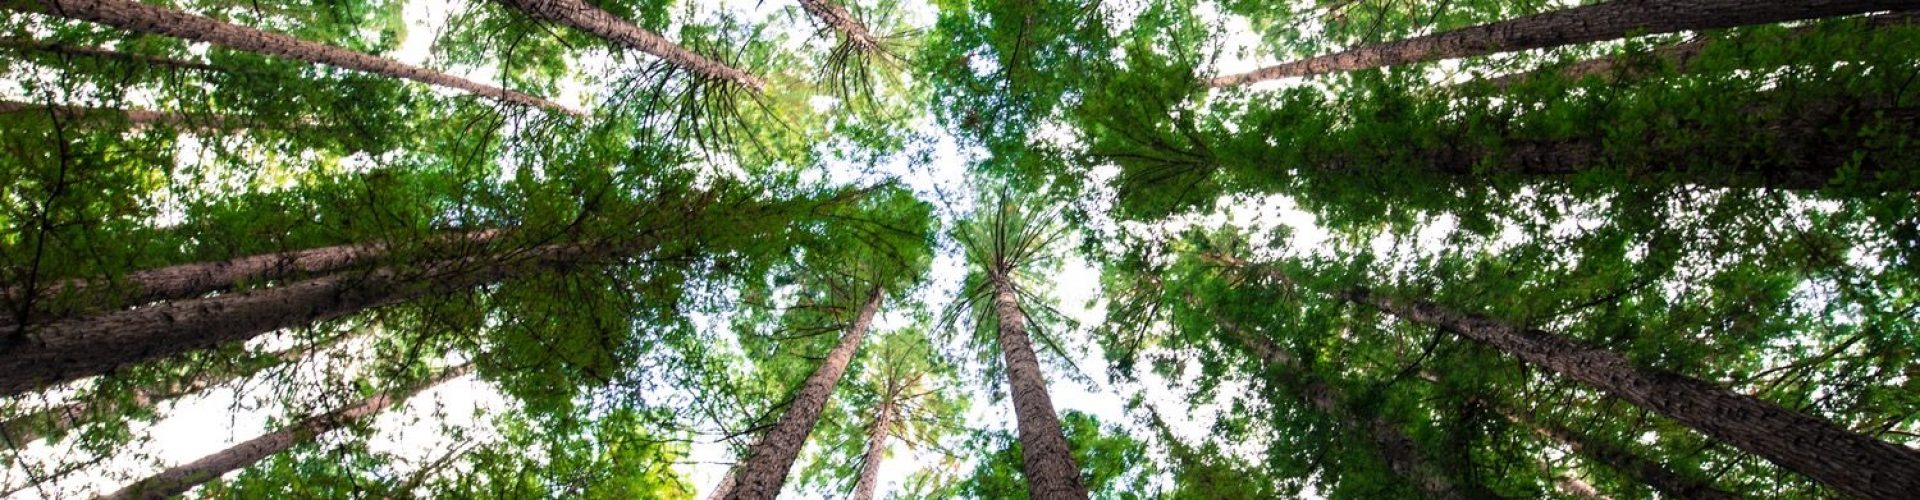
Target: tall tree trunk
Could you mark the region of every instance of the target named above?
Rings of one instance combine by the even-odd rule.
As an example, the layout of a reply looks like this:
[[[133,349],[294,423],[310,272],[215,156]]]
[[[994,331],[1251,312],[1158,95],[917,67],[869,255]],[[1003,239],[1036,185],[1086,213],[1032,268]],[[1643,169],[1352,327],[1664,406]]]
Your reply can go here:
[[[124,119],[135,126],[156,125],[167,125],[184,127],[218,129],[226,127],[231,120],[222,115],[198,116],[134,108],[124,109],[63,105],[46,105],[5,100],[0,100],[0,115],[13,114],[32,114],[43,116],[52,113],[63,119],[77,120],[110,121],[116,119]]]
[[[735,486],[726,497],[731,500],[770,500],[778,495],[791,468],[862,341],[884,298],[884,289],[876,284],[837,345],[806,380],[780,419],[749,451],[747,460],[740,466]]]
[[[1606,81],[1614,81],[1615,77],[1638,78],[1655,68],[1640,69],[1625,67],[1628,60],[1622,57],[1610,55],[1577,62],[1555,69],[1551,73],[1568,80],[1578,80],[1589,77],[1601,78]],[[1680,71],[1685,71],[1691,62],[1715,41],[1706,37],[1686,42],[1655,48],[1650,55]],[[1876,28],[1913,24],[1920,14],[1908,13],[1895,13],[1870,16],[1864,20],[1869,28]],[[1482,85],[1495,89],[1504,89],[1526,80],[1542,76],[1543,72],[1523,72],[1466,83]],[[1791,29],[1789,37],[1803,37],[1817,30],[1818,26],[1804,26]]]
[[[1050,399],[1036,354],[1027,331],[1027,318],[1020,306],[1012,278],[1007,270],[1001,269],[989,276],[994,290],[994,303],[998,324],[998,339],[1002,352],[1010,393],[1014,406],[1025,474],[1029,487],[1030,498],[1035,500],[1086,499],[1088,494],[1080,476],[1080,469],[1074,460],[1064,434],[1064,430]]]
[[[129,401],[83,399],[0,421],[0,433],[17,445],[23,445],[50,435],[70,430],[87,420],[134,410],[150,409],[162,402],[193,394],[227,382],[249,377],[266,369],[295,362],[311,354],[327,348],[354,336],[348,333],[314,345],[288,349],[273,355],[271,362],[250,361],[232,371],[200,371],[184,380],[171,381],[159,386],[141,387],[132,391]]]
[[[513,104],[537,107],[578,116],[583,114],[539,97],[475,82],[443,73],[345,49],[227,23],[205,17],[148,5],[134,0],[0,0],[0,8],[94,22],[136,32],[169,36],[247,52],[257,53],[411,80],[431,85],[456,89]]]
[[[1528,429],[1537,435],[1566,446],[1569,451],[1622,473],[1668,497],[1679,499],[1718,500],[1735,500],[1741,496],[1718,488],[1702,477],[1681,473],[1664,465],[1639,456],[1626,449],[1563,426],[1535,419],[1530,414],[1493,403],[1494,408],[1509,420]]]
[[[127,308],[162,301],[192,298],[233,289],[238,285],[328,273],[365,265],[386,255],[390,245],[381,242],[330,246],[303,250],[246,256],[226,260],[196,262],[130,272],[120,278],[109,280],[71,279],[32,292],[42,296],[54,296],[69,293],[97,292],[97,296],[89,295],[76,307],[82,310],[107,310]],[[455,233],[433,239],[435,244],[461,245],[487,243],[498,237],[501,231],[489,229]],[[21,303],[29,298],[28,290],[21,287],[9,287],[0,298],[8,305]],[[20,312],[9,307],[9,317],[0,317],[0,327],[19,323]]]
[[[844,7],[829,0],[798,0],[804,11],[823,23],[831,27],[859,52],[872,52],[881,48],[880,42],[869,30]]]
[[[877,408],[867,430],[866,451],[857,478],[852,500],[870,500],[875,497],[880,467],[885,457],[887,442],[895,413],[894,398],[898,394],[892,390]]]
[[[759,92],[766,90],[766,83],[759,77],[698,54],[671,42],[659,35],[617,17],[582,0],[494,0],[504,6],[524,12],[533,17],[566,25],[628,48],[656,56],[674,65],[708,78],[727,82]]]
[[[1435,34],[1356,48],[1333,54],[1302,59],[1241,74],[1214,77],[1203,82],[1210,87],[1228,87],[1291,77],[1301,77],[1419,62],[1493,54],[1623,38],[1630,36],[1702,30],[1781,22],[1882,11],[1903,11],[1917,9],[1913,0],[1780,0],[1763,2],[1750,0],[1614,0],[1603,3],[1554,11]]]
[[[1364,433],[1376,453],[1394,474],[1414,485],[1430,498],[1495,498],[1499,497],[1474,485],[1457,486],[1444,470],[1421,453],[1416,442],[1392,421],[1377,415],[1362,415],[1355,412],[1343,392],[1312,374],[1301,361],[1268,338],[1242,329],[1236,323],[1217,317],[1216,322],[1229,333],[1230,338],[1242,344],[1288,385],[1300,388],[1303,401],[1316,410],[1333,418],[1349,429]]]
[[[659,235],[649,233],[627,242],[609,245],[557,244],[498,255],[442,260],[415,267],[387,266],[365,271],[346,271],[285,285],[57,321],[26,329],[28,340],[0,354],[0,397],[107,372],[117,367],[245,339],[282,328],[304,325],[437,293],[458,292],[540,270],[563,268],[612,256],[639,254],[653,247]]]
[[[1730,391],[1684,375],[1637,367],[1624,356],[1536,329],[1526,328],[1484,316],[1453,310],[1427,300],[1404,300],[1378,295],[1362,287],[1332,292],[1339,299],[1375,308],[1400,319],[1445,330],[1568,377],[1649,410],[1665,415],[1714,439],[1759,456],[1847,494],[1868,498],[1904,498],[1920,490],[1920,451],[1855,433],[1824,419],[1802,414],[1748,395]],[[1265,276],[1289,285],[1294,281],[1278,269],[1268,268]]]
[[[708,500],[725,500],[734,489],[737,484],[737,474],[740,466],[737,463],[735,466],[728,469],[714,489],[708,496]]]
[[[1609,497],[1601,493],[1593,485],[1578,477],[1568,473],[1555,471],[1552,463],[1544,457],[1536,457],[1537,464],[1541,472],[1552,477],[1555,489],[1568,496],[1588,500],[1609,500]]]
[[[0,48],[5,48],[24,51],[33,51],[56,55],[86,57],[117,60],[161,67],[210,71],[224,71],[225,69],[210,64],[160,56],[122,52],[99,48],[61,44],[25,38],[0,38]]]
[[[417,393],[447,381],[464,376],[471,371],[471,365],[464,365],[446,371],[423,383],[401,390],[383,392],[354,405],[305,418],[288,427],[271,432],[191,462],[172,467],[100,498],[109,500],[158,499],[176,496],[226,473],[244,468],[266,458],[313,439],[319,435],[348,426],[373,415]]]

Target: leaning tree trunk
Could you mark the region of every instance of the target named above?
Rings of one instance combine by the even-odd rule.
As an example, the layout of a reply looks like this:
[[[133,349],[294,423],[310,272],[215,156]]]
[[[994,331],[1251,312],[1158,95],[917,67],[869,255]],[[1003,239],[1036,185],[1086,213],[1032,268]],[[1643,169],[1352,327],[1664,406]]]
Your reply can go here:
[[[205,63],[152,55],[122,52],[93,47],[79,46],[48,42],[26,38],[0,38],[0,48],[28,51],[32,51],[61,56],[70,56],[117,60],[167,68],[213,71],[225,71],[226,69]]]
[[[131,0],[0,0],[0,8],[95,22],[131,31],[168,36],[210,44],[234,50],[257,53],[411,80],[431,85],[456,89],[518,105],[538,107],[578,116],[583,114],[536,96],[475,82],[443,73],[345,49],[223,22],[205,17],[158,7]]]
[[[364,271],[346,271],[280,286],[63,320],[27,329],[27,340],[0,355],[0,397],[109,372],[117,367],[243,340],[271,331],[331,319],[432,294],[466,290],[544,269],[559,269],[614,256],[639,254],[653,247],[659,235],[649,234],[615,245],[552,244],[517,253],[442,260],[411,268],[390,266]]]
[[[423,383],[401,390],[383,392],[359,403],[319,415],[310,416],[288,427],[271,432],[186,464],[175,466],[99,498],[108,500],[159,499],[179,495],[199,485],[311,440],[321,434],[343,428],[365,419],[419,392],[471,372],[470,364],[448,370]]]
[[[582,0],[494,0],[504,6],[527,13],[533,17],[566,25],[628,48],[656,56],[674,65],[713,80],[725,81],[757,92],[766,90],[766,83],[757,76],[701,55],[671,42],[660,35],[619,18]]]
[[[1618,78],[1634,79],[1648,75],[1654,68],[1640,68],[1629,66],[1626,58],[1610,55],[1580,61],[1546,72],[1530,72],[1511,74],[1463,84],[1468,85],[1480,85],[1495,89],[1505,89],[1521,82],[1548,74],[1575,81],[1592,77],[1611,82]],[[1649,54],[1655,59],[1679,71],[1685,71],[1689,66],[1707,47],[1715,42],[1708,37],[1656,48]],[[1870,16],[1864,21],[1870,29],[1913,24],[1920,16],[1912,13],[1897,13]],[[1818,25],[1793,28],[1787,36],[1796,38],[1806,36],[1818,29]]]
[[[1002,352],[1010,395],[1014,405],[1025,474],[1029,487],[1030,498],[1035,500],[1086,499],[1088,494],[1080,476],[1080,470],[1072,456],[1060,421],[1051,402],[1040,367],[1027,330],[1027,317],[1021,309],[1011,275],[1003,269],[989,277],[993,286],[995,311],[998,323],[998,339]]]
[[[88,419],[117,414],[132,410],[145,410],[153,408],[161,402],[200,392],[212,387],[231,381],[249,377],[267,368],[295,362],[310,354],[327,348],[354,336],[342,335],[311,346],[288,349],[271,356],[272,362],[246,361],[246,365],[230,371],[199,371],[184,380],[171,381],[159,386],[141,387],[133,390],[127,401],[111,400],[78,400],[5,420],[0,422],[0,433],[16,445],[21,445],[55,434],[71,430]]]
[[[1665,497],[1680,499],[1713,500],[1735,500],[1741,496],[1719,489],[1703,478],[1681,473],[1662,464],[1639,456],[1626,449],[1566,427],[1536,419],[1524,412],[1495,404],[1495,409],[1509,420],[1529,429],[1537,435],[1561,444],[1574,454],[1604,465],[1650,487]]]
[[[875,414],[867,430],[866,451],[857,478],[852,500],[872,500],[876,492],[880,467],[885,458],[886,446],[895,411],[895,400],[898,388],[888,388],[888,393],[875,410]]]
[[[33,114],[41,116],[53,115],[65,120],[84,120],[96,122],[111,122],[119,118],[137,126],[160,125],[215,129],[225,128],[231,120],[222,115],[201,116],[133,108],[125,109],[62,105],[46,105],[5,100],[0,100],[0,115],[13,114]]]
[[[828,0],[798,0],[804,11],[826,25],[831,27],[843,37],[849,45],[859,52],[874,52],[881,48],[880,42],[863,23],[858,20],[844,7]]]
[[[1293,61],[1241,74],[1214,77],[1203,82],[1210,87],[1229,87],[1290,77],[1300,77],[1412,63],[1535,49],[1623,38],[1629,36],[1703,30],[1893,10],[1913,10],[1920,6],[1911,0],[1614,0],[1603,3],[1554,11],[1435,34],[1355,48],[1338,53]]]
[[[791,468],[862,341],[884,297],[884,289],[875,285],[845,333],[826,358],[806,380],[782,416],[749,451],[747,459],[740,467],[734,487],[725,498],[733,500],[770,500],[778,495]]]
[[[1618,353],[1589,346],[1555,334],[1449,308],[1427,300],[1404,300],[1375,294],[1361,287],[1331,293],[1343,300],[1372,307],[1406,321],[1440,328],[1568,377],[1649,410],[1665,415],[1714,439],[1763,458],[1847,494],[1868,498],[1904,498],[1920,490],[1920,451],[1855,433],[1824,419],[1802,414],[1746,394],[1730,391],[1684,375],[1639,367]],[[1266,276],[1289,285],[1294,281],[1278,269],[1269,269]]]
[[[233,289],[239,285],[328,273],[365,265],[386,255],[390,245],[382,243],[362,243],[239,257],[225,260],[196,262],[130,272],[116,279],[104,280],[73,279],[55,283],[32,293],[44,296],[93,292],[79,302],[82,310],[107,310],[127,308],[162,301],[192,298]],[[499,230],[476,230],[434,238],[454,245],[487,243],[500,235]],[[19,287],[5,288],[0,297],[7,304],[17,304],[29,298],[29,291]],[[0,317],[0,327],[21,322],[18,317]]]
[[[714,489],[707,497],[708,500],[725,500],[735,487],[737,483],[737,474],[739,467],[737,465],[728,469]]]

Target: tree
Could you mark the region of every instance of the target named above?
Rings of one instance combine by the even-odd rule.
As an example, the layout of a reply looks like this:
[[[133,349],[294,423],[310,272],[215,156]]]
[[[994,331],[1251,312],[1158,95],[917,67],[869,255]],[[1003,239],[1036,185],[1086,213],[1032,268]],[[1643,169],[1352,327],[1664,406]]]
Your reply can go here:
[[[848,494],[851,498],[866,499],[877,498],[882,477],[884,465],[897,449],[905,448],[916,453],[946,454],[952,437],[964,426],[965,400],[949,388],[955,378],[954,367],[944,359],[926,330],[928,319],[916,313],[916,325],[882,334],[859,361],[860,376],[838,402],[816,432],[816,446],[804,461],[805,466],[800,473],[800,484],[823,496]]]
[[[488,85],[366,54],[230,24],[208,18],[152,6],[129,0],[11,0],[0,7],[21,12],[30,12],[96,22],[132,31],[175,37],[229,48],[411,80],[431,85],[461,90],[508,103],[575,115],[580,113],[539,97]]]
[[[1257,82],[1428,61],[1525,50],[1622,38],[1636,34],[1652,34],[1721,28],[1912,8],[1910,3],[1892,0],[1820,1],[1779,2],[1761,5],[1733,0],[1666,0],[1650,2],[1614,1],[1551,12],[1351,50],[1276,65],[1241,74],[1217,76],[1203,82],[1210,87],[1233,87]]]
[[[721,81],[757,92],[765,92],[767,84],[759,77],[701,55],[671,42],[657,34],[614,17],[605,11],[579,0],[495,0],[503,5],[538,18],[563,24],[595,35],[629,49],[636,50],[655,56],[704,78]]]

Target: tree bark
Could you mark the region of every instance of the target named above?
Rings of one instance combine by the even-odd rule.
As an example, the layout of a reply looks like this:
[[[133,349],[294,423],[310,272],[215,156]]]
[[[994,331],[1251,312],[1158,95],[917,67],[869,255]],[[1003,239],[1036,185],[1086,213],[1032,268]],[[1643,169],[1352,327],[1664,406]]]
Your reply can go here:
[[[1625,356],[1536,329],[1526,328],[1489,317],[1453,310],[1427,300],[1409,301],[1378,295],[1362,287],[1332,292],[1342,300],[1375,308],[1405,321],[1440,328],[1570,378],[1677,421],[1712,438],[1761,457],[1845,493],[1866,498],[1903,498],[1920,489],[1920,451],[1855,433],[1829,421],[1787,409],[1755,397],[1722,389],[1706,382],[1683,375],[1634,366]],[[1289,284],[1293,281],[1283,273],[1270,267],[1266,275],[1276,281]]]
[[[502,5],[525,13],[533,17],[569,26],[594,35],[627,48],[650,54],[665,60],[674,65],[711,79],[728,82],[758,92],[766,91],[766,83],[757,76],[693,52],[669,41],[660,35],[618,18],[581,0],[494,0]]]
[[[1210,87],[1222,88],[1292,77],[1302,77],[1412,63],[1534,49],[1623,38],[1630,36],[1725,28],[1746,25],[1774,23],[1882,11],[1905,11],[1917,8],[1913,0],[1782,0],[1763,2],[1748,0],[1614,0],[1603,3],[1554,11],[1435,34],[1355,48],[1333,54],[1302,59],[1239,74],[1215,77],[1202,82]]]
[[[0,0],[0,8],[95,22],[131,31],[168,36],[239,50],[416,81],[426,84],[459,90],[517,105],[537,107],[578,116],[584,114],[539,97],[475,82],[443,73],[345,49],[227,23],[210,18],[153,6],[130,0]]]
[[[117,60],[161,67],[209,71],[226,71],[211,64],[159,56],[121,52],[99,48],[54,43],[24,38],[0,38],[0,47],[17,50],[42,52],[56,55],[86,57]]]
[[[884,288],[875,285],[845,333],[826,358],[806,380],[778,422],[766,432],[749,452],[747,460],[740,466],[735,486],[726,497],[731,500],[770,500],[778,495],[793,464],[856,352],[879,309],[884,296]]]
[[[1002,352],[1011,398],[1014,404],[1025,475],[1028,482],[1030,497],[1035,500],[1084,499],[1089,497],[1064,434],[1064,430],[1050,399],[1036,354],[1027,331],[1026,316],[1020,307],[1016,291],[1009,272],[1002,268],[989,276],[994,290],[994,303],[998,324],[998,339]]]
[[[42,116],[52,113],[63,119],[105,121],[121,118],[136,126],[155,125],[216,129],[225,128],[231,120],[222,115],[198,116],[134,108],[122,109],[64,105],[46,105],[5,100],[0,100],[0,115],[30,113]]]
[[[730,467],[712,492],[707,496],[708,500],[725,500],[733,490],[737,484],[737,474],[739,467],[736,463],[735,467]]]
[[[383,392],[354,405],[306,418],[288,427],[271,432],[191,462],[172,467],[100,498],[105,500],[160,499],[179,495],[199,485],[232,471],[238,470],[328,432],[343,428],[370,417],[404,399],[446,381],[464,376],[471,371],[471,365],[463,365],[446,371],[423,383],[401,390]]]
[[[248,377],[274,366],[293,363],[310,354],[324,349],[354,336],[340,335],[333,339],[311,346],[288,349],[274,355],[272,363],[252,363],[231,371],[200,371],[185,380],[169,382],[164,385],[136,388],[127,403],[114,400],[79,400],[9,419],[0,422],[0,433],[17,446],[72,429],[89,419],[131,410],[150,409],[162,402],[193,394],[230,381]]]
[[[821,22],[831,27],[859,52],[872,52],[881,49],[880,41],[857,19],[845,7],[827,0],[798,0],[804,11]]]
[[[857,478],[852,500],[870,500],[875,497],[880,467],[885,458],[886,446],[895,409],[892,390],[876,409],[874,416],[867,430],[866,451]]]
[[[125,276],[110,280],[74,279],[56,283],[34,293],[44,296],[97,291],[100,296],[88,296],[79,307],[85,310],[107,310],[134,307],[155,302],[199,297],[211,293],[231,290],[238,285],[329,273],[365,265],[386,255],[390,245],[382,243],[364,243],[333,246],[294,251],[246,256],[226,260],[197,262],[129,272]],[[450,234],[436,239],[455,244],[477,244],[491,241],[501,234],[499,230],[487,229]],[[17,304],[28,299],[28,291],[20,287],[9,287],[0,296],[6,304]],[[0,318],[0,327],[21,322],[17,312],[10,307],[11,317]]]
[[[1716,487],[1704,478],[1680,473],[1661,464],[1639,456],[1622,447],[1593,438],[1583,433],[1561,426],[1535,419],[1531,415],[1495,403],[1494,408],[1509,420],[1528,429],[1537,435],[1566,446],[1569,451],[1622,473],[1668,497],[1679,499],[1718,500],[1735,500],[1742,497]]]
[[[555,244],[507,254],[442,260],[411,268],[388,266],[365,271],[347,271],[279,286],[63,320],[27,329],[27,341],[0,354],[0,395],[12,395],[111,371],[117,367],[245,339],[282,328],[305,325],[432,294],[466,290],[543,269],[563,268],[599,258],[642,253],[655,245],[657,235],[649,234],[613,245]]]

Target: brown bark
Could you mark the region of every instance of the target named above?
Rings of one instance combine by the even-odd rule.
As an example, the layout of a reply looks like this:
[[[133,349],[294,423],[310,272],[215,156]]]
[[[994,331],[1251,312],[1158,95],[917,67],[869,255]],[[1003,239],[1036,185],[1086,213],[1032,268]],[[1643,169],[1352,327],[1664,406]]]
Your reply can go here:
[[[760,439],[749,451],[747,460],[739,466],[734,487],[725,498],[732,500],[770,500],[778,495],[791,468],[862,341],[884,298],[884,289],[875,285],[845,333],[827,357],[805,381],[777,423],[763,434]]]
[[[1566,446],[1569,451],[1622,473],[1668,497],[1679,499],[1732,500],[1742,497],[1716,487],[1704,478],[1681,473],[1661,464],[1639,456],[1621,447],[1554,423],[1535,419],[1529,414],[1499,405],[1493,407],[1509,420],[1530,430],[1540,436]]]
[[[134,389],[128,401],[110,400],[79,400],[6,420],[0,423],[0,433],[17,446],[72,429],[89,419],[115,415],[131,410],[150,409],[162,402],[203,391],[211,387],[250,376],[271,367],[294,362],[306,356],[353,336],[342,335],[333,339],[307,347],[292,348],[276,354],[272,363],[248,363],[234,370],[218,371],[201,371],[184,380],[168,382],[163,385]]]
[[[875,410],[873,419],[868,426],[867,433],[866,451],[857,478],[852,500],[872,500],[876,492],[880,467],[885,458],[886,446],[895,411],[893,398],[898,395],[891,389],[888,395]]]
[[[224,69],[205,63],[152,55],[129,53],[98,48],[46,42],[22,38],[0,38],[0,47],[18,50],[35,51],[58,55],[110,59],[161,67],[210,71],[223,71]]]
[[[621,19],[582,0],[494,0],[507,7],[521,11],[533,17],[566,25],[594,35],[624,47],[656,56],[672,64],[710,79],[729,82],[757,92],[766,91],[766,83],[757,76],[693,52],[669,41],[660,35]]]
[[[457,292],[544,269],[564,268],[596,259],[644,252],[655,244],[655,235],[649,234],[620,244],[554,244],[506,254],[444,260],[411,267],[388,266],[364,271],[347,271],[279,286],[57,321],[25,330],[29,337],[21,344],[0,354],[0,395],[10,395],[108,372],[117,367],[241,340],[278,329],[309,324],[437,293]]]
[[[75,120],[108,121],[116,119],[124,119],[135,126],[154,125],[167,125],[180,127],[207,128],[215,129],[224,128],[230,121],[223,115],[199,116],[134,108],[122,109],[64,105],[46,105],[14,101],[0,100],[0,115],[13,114],[33,114],[44,116],[51,113],[62,119]]]
[[[1213,77],[1202,82],[1212,88],[1228,87],[1291,77],[1300,77],[1412,63],[1534,49],[1623,38],[1633,36],[1783,22],[1882,11],[1905,11],[1917,8],[1913,0],[1786,0],[1763,2],[1748,0],[1614,0],[1603,3],[1566,9],[1429,35],[1355,48],[1333,54],[1302,59],[1241,74]]]
[[[390,246],[381,242],[332,246],[294,251],[246,256],[220,261],[205,261],[130,272],[115,280],[94,280],[74,279],[55,283],[34,293],[44,296],[97,291],[99,296],[88,295],[78,308],[82,310],[106,310],[126,308],[162,301],[192,298],[216,292],[229,291],[240,285],[328,273],[365,265],[386,255]],[[499,237],[500,231],[489,229],[450,234],[443,238],[434,238],[454,245],[485,243]],[[7,304],[16,304],[27,299],[27,291],[19,287],[10,287],[0,296]],[[0,318],[0,326],[19,323],[18,317]]]
[[[708,496],[708,500],[725,500],[735,487],[737,483],[737,475],[739,467],[737,464],[733,467],[729,468],[715,488]]]
[[[1634,79],[1646,76],[1657,68],[1636,68],[1627,65],[1628,60],[1619,56],[1605,56],[1576,62],[1552,71],[1556,76],[1572,81],[1592,77],[1611,82],[1619,78]],[[1686,71],[1693,59],[1697,58],[1715,40],[1702,38],[1677,44],[1660,47],[1653,50],[1650,55],[1678,71]],[[1876,28],[1912,24],[1920,15],[1909,13],[1897,13],[1870,16],[1865,20],[1869,27]],[[1496,89],[1503,89],[1529,79],[1541,77],[1541,72],[1527,72],[1502,76],[1469,83],[1487,86]],[[1801,37],[1815,31],[1817,27],[1808,26],[1791,29],[1789,37]]]
[[[1855,433],[1824,419],[1799,413],[1755,397],[1719,388],[1709,383],[1683,375],[1638,367],[1624,356],[1537,329],[1526,328],[1489,317],[1453,310],[1427,300],[1405,300],[1377,295],[1362,287],[1332,293],[1343,300],[1372,307],[1406,321],[1440,328],[1570,378],[1677,421],[1716,440],[1761,457],[1845,493],[1866,498],[1903,498],[1920,489],[1920,451]],[[1265,275],[1281,283],[1293,283],[1284,273],[1270,269]]]
[[[160,499],[178,495],[228,472],[238,470],[299,444],[310,441],[319,435],[343,428],[370,417],[414,394],[442,383],[465,375],[471,371],[470,365],[464,365],[446,371],[428,381],[405,389],[383,392],[354,405],[307,417],[289,426],[260,436],[191,462],[172,467],[100,498],[105,500]]]
[[[1030,497],[1035,500],[1084,499],[1089,497],[1064,435],[1064,430],[1050,399],[1036,354],[1027,331],[1027,317],[1021,309],[1010,273],[1005,269],[999,269],[989,275],[994,291],[994,304],[998,325],[998,339],[1002,352],[1010,393],[1014,406],[1025,475],[1028,482]]]
[[[513,104],[537,107],[578,116],[584,114],[536,96],[475,82],[443,73],[345,49],[227,23],[210,18],[153,6],[130,0],[0,0],[0,8],[94,22],[132,31],[173,37],[210,44],[236,50],[263,54],[415,81],[431,85],[456,89]]]
[[[804,11],[821,22],[831,27],[843,37],[847,43],[860,52],[873,52],[882,48],[879,40],[857,19],[843,6],[827,0],[798,0]]]

